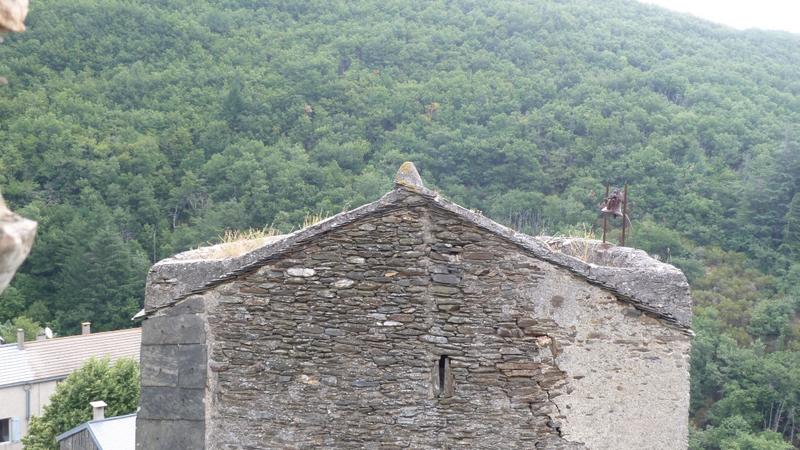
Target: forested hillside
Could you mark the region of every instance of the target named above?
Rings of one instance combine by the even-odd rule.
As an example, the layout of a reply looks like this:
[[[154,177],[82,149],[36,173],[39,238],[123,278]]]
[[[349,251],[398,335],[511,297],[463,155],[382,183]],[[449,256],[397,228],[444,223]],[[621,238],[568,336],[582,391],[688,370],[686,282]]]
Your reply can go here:
[[[179,0],[139,2],[116,0],[38,0],[32,5],[26,33],[8,37],[0,47],[0,72],[10,83],[0,88],[0,188],[13,209],[41,223],[34,251],[11,287],[0,298],[0,321],[47,324],[60,334],[77,334],[81,320],[91,320],[98,330],[132,326],[130,318],[141,306],[145,273],[151,262],[216,239],[224,230],[271,227],[284,231],[301,226],[306,215],[332,214],[374,199],[389,189],[394,170],[405,160],[415,161],[427,183],[453,200],[529,233],[574,233],[592,225],[605,182],[631,184],[633,243],[684,269],[694,289],[695,306],[692,390],[693,449],[781,449],[800,442],[800,177],[800,36],[784,33],[740,32],[626,0],[464,0],[416,2],[405,0],[343,0],[329,1]]]

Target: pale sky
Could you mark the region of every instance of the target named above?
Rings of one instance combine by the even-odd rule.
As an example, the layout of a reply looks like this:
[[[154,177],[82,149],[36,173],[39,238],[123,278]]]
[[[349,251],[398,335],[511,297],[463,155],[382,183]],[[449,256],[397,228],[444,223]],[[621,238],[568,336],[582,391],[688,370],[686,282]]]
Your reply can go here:
[[[740,29],[756,28],[770,30],[782,30],[800,34],[800,0],[638,0],[644,3],[655,4],[671,10],[686,13],[714,22]]]

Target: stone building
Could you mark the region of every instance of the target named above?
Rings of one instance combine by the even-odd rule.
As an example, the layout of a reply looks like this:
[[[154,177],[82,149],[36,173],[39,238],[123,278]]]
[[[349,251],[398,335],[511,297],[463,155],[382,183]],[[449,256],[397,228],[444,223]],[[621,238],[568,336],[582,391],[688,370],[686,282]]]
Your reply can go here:
[[[137,421],[137,449],[204,448],[219,449],[370,448],[679,449],[687,446],[691,302],[687,281],[679,269],[652,259],[641,251],[580,240],[536,238],[521,234],[450,202],[424,187],[413,165],[406,162],[397,174],[394,189],[378,200],[289,235],[271,237],[251,245],[231,244],[190,251],[157,263],[149,273],[142,336],[142,399]]]

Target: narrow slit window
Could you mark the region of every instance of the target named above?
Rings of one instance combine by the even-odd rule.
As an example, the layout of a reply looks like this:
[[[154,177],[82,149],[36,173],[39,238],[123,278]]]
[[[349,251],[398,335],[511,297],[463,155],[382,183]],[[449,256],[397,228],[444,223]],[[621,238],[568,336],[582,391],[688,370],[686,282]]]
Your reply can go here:
[[[437,370],[437,397],[441,398],[453,396],[453,378],[450,367],[450,359],[447,355],[443,355],[439,358]]]
[[[449,358],[445,355],[442,355],[439,360],[439,369],[438,373],[439,377],[439,384],[438,382],[439,390],[439,396],[443,396],[445,389],[445,373],[449,365],[447,359]]]

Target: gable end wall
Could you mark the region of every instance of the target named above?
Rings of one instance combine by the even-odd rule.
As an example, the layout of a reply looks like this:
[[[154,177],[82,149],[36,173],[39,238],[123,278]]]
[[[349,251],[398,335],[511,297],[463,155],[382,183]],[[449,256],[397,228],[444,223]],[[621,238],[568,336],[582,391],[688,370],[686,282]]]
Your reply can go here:
[[[424,197],[407,198],[408,208],[371,216],[327,233],[256,270],[198,296],[206,306],[208,363],[204,410],[207,448],[252,447],[286,448],[359,447],[378,442],[384,448],[483,448],[496,446],[500,436],[507,448],[678,448],[686,446],[688,397],[688,336],[558,267],[535,258],[502,238],[477,228],[446,211],[430,207]],[[438,369],[441,356],[448,355],[448,392],[438,389]]]

